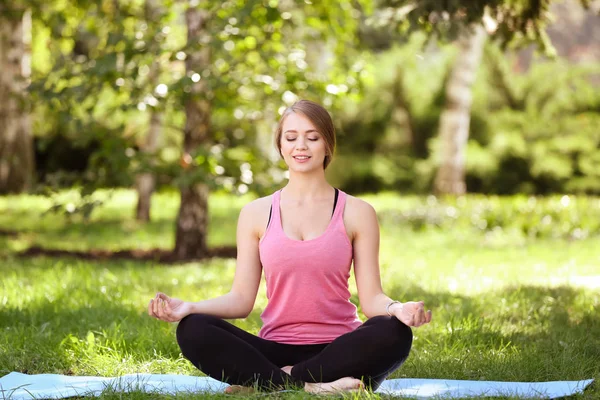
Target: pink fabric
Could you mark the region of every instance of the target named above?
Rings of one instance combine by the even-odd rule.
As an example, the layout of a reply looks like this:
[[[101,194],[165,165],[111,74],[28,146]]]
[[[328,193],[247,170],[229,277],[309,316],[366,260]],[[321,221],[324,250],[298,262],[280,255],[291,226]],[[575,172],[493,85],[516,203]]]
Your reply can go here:
[[[283,231],[280,213],[280,190],[273,194],[271,220],[259,247],[260,258],[264,271],[267,288],[268,305],[261,315],[263,326],[259,333],[260,337],[277,342],[291,344],[314,344],[331,342],[339,336],[355,329],[361,325],[356,308],[349,300],[351,296],[348,285],[352,260],[352,246],[348,238],[343,221],[343,212],[346,200],[346,194],[340,190],[335,211],[325,232],[320,236],[310,240],[302,241],[291,239]]]

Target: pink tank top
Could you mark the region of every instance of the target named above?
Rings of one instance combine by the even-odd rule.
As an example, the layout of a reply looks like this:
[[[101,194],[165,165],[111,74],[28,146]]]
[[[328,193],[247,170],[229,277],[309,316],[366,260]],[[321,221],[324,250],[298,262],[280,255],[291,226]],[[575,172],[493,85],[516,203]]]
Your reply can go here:
[[[259,336],[265,339],[288,344],[310,344],[329,343],[339,336],[355,329],[361,325],[355,305],[349,301],[351,295],[348,286],[353,251],[344,226],[343,213],[347,195],[340,190],[335,210],[326,231],[320,236],[311,240],[301,241],[288,238],[282,228],[280,212],[280,190],[272,195],[272,217],[264,236],[259,245],[260,258],[265,274],[268,304],[261,316],[263,323]]]

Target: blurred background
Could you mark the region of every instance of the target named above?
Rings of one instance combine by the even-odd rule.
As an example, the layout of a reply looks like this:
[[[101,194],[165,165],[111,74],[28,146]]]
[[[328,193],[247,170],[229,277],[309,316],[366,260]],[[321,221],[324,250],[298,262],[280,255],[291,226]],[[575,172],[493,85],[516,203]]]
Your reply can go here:
[[[322,2],[279,0],[250,1],[68,0],[46,2],[21,0],[0,5],[0,40],[0,193],[40,194],[52,200],[51,211],[88,218],[101,200],[93,196],[99,189],[132,188],[137,192],[136,219],[149,221],[152,192],[181,191],[177,248],[182,258],[203,252],[208,192],[266,195],[282,185],[286,175],[273,143],[274,126],[284,108],[300,98],[315,100],[330,109],[338,131],[337,157],[327,172],[332,184],[352,194],[392,191],[402,194],[452,194],[477,193],[492,195],[600,194],[600,44],[599,3],[586,1],[490,2],[379,1]],[[72,188],[77,194],[64,202],[56,196]],[[193,221],[187,231],[181,218]]]

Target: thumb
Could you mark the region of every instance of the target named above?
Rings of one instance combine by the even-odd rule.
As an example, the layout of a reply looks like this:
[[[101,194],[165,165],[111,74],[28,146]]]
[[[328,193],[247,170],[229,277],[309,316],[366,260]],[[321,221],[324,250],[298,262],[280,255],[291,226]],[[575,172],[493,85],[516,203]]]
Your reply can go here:
[[[157,298],[163,299],[164,300],[168,302],[171,300],[170,297],[163,293],[159,292],[158,294],[157,292]]]

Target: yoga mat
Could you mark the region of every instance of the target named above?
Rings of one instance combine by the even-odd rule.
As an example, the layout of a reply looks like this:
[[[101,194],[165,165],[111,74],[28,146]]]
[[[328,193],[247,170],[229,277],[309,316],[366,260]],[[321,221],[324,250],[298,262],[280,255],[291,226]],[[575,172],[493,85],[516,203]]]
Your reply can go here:
[[[223,391],[228,385],[208,377],[201,377],[178,375],[144,374],[131,374],[118,377],[69,376],[53,374],[28,375],[16,372],[12,372],[0,379],[0,399],[11,400],[34,399],[58,399],[76,396],[98,396],[106,389],[119,392],[140,391],[165,394],[186,393],[218,393]],[[425,379],[409,379],[387,379],[376,392],[378,393],[404,397],[422,398],[443,397],[453,398],[487,396],[516,396],[526,398],[554,398],[567,396],[582,392],[594,380],[542,382],[507,382]]]

